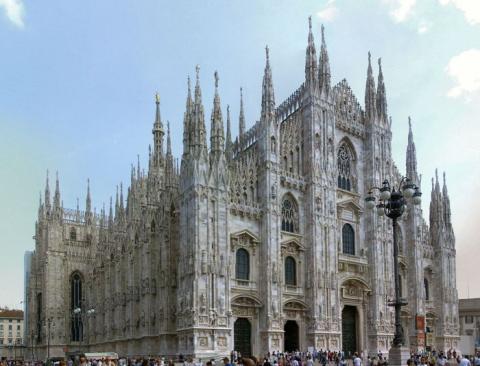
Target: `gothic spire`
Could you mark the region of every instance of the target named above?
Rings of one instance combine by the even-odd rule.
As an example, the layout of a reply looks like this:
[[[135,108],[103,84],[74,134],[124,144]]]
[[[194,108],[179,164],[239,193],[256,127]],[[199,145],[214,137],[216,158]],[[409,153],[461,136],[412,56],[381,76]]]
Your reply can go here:
[[[275,103],[273,83],[269,57],[269,49],[266,45],[266,64],[264,72],[262,87],[262,101],[261,120],[264,122],[269,121],[273,118],[275,111]]]
[[[240,87],[240,104],[239,123],[239,136],[241,140],[244,136],[246,128],[245,123],[244,107],[243,100],[243,89],[244,88]]]
[[[58,172],[57,170],[56,175],[55,191],[54,198],[54,209],[60,209],[61,207],[60,191],[59,184]]]
[[[314,39],[312,31],[312,21],[311,16],[308,19],[309,23],[308,42],[306,50],[305,73],[306,86],[316,87],[317,69],[317,59],[315,46]]]
[[[45,193],[45,207],[47,208],[47,212],[50,210],[51,206],[50,194],[49,181],[49,172],[47,168],[46,174],[46,178]]]
[[[408,137],[408,141],[406,155],[406,167],[407,177],[413,180],[415,184],[419,185],[418,179],[417,168],[416,151],[415,144],[413,140],[413,136],[410,115],[408,118],[409,130]]]
[[[109,214],[108,221],[108,227],[110,231],[113,230],[113,224],[114,216],[113,218],[112,196],[110,196]]]
[[[120,211],[119,200],[119,189],[117,184],[116,188],[116,192],[115,209],[115,220],[116,222],[119,216]]]
[[[204,108],[202,102],[202,97],[199,76],[200,68],[197,64],[196,69],[196,74],[195,97],[193,109],[193,121],[192,126],[194,130],[193,133],[195,137],[195,141],[194,144],[197,150],[196,153],[198,155],[202,152],[206,152],[207,148],[206,137],[206,131],[204,113]]]
[[[376,100],[376,110],[380,121],[387,121],[387,108],[386,93],[382,68],[381,61],[381,57],[378,60],[379,69],[378,80]]]
[[[167,150],[166,154],[171,157],[172,155],[171,141],[170,130],[170,125],[168,120],[167,123]]]
[[[88,178],[87,181],[87,188],[86,205],[86,213],[91,213],[91,200],[90,187],[90,183]]]
[[[324,31],[324,27],[322,23],[321,30],[321,47],[319,63],[319,83],[320,91],[328,94],[330,88],[331,82],[331,78],[329,60],[325,39]]]
[[[124,204],[123,187],[123,182],[121,182],[120,185],[120,200],[119,205],[122,215],[124,211]]]
[[[230,161],[232,157],[232,147],[233,145],[231,135],[231,127],[230,112],[229,105],[227,105],[227,126],[226,135],[225,150],[226,156],[228,161]]]
[[[375,83],[372,70],[371,61],[371,55],[368,51],[368,64],[367,75],[365,95],[365,110],[367,119],[371,122],[375,119],[376,113],[375,114],[376,106],[376,100]]]
[[[192,105],[193,105],[191,93],[191,85],[190,78],[188,75],[187,80],[187,87],[188,87],[186,103],[186,109],[184,113],[183,134],[183,153],[184,155],[188,154],[190,146],[192,143],[192,136],[191,132],[192,130],[191,125],[191,121]]]
[[[158,93],[156,93],[155,98],[156,108],[156,112],[155,119],[153,127],[152,132],[154,139],[154,157],[153,161],[156,166],[160,165],[163,160],[163,137],[164,135],[163,124],[161,120],[160,109],[160,98]]]
[[[451,213],[449,196],[447,188],[446,179],[446,175],[444,171],[443,174],[443,187],[442,191],[443,197],[443,205],[444,221],[448,228],[452,227],[451,226]]]
[[[223,121],[220,102],[220,99],[218,91],[218,84],[219,78],[216,70],[214,74],[215,82],[214,104],[211,119],[211,131],[210,135],[211,141],[210,145],[211,151],[211,158],[218,160],[224,150],[224,134]]]

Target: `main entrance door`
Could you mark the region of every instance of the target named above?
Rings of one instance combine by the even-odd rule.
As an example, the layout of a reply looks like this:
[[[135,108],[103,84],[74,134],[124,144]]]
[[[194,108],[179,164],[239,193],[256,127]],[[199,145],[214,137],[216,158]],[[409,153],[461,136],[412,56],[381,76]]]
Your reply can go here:
[[[289,352],[295,351],[299,350],[299,328],[297,322],[292,320],[288,320],[285,324],[284,329],[284,351]]]
[[[352,306],[344,306],[342,313],[342,338],[343,350],[346,356],[352,356],[357,350],[357,340],[356,317],[356,307]]]
[[[249,320],[245,318],[238,318],[234,324],[234,349],[239,352],[244,356],[251,357],[251,325]]]

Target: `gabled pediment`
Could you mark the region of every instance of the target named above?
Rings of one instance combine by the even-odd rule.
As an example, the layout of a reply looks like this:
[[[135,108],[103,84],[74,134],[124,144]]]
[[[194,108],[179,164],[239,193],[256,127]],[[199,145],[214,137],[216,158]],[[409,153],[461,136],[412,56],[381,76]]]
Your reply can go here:
[[[260,241],[258,237],[256,236],[250,231],[246,229],[238,232],[232,233],[230,235],[231,239],[250,238],[248,239],[257,243]]]
[[[281,242],[281,248],[282,252],[293,252],[291,253],[299,252],[303,252],[305,249],[301,242],[296,238],[289,238]]]
[[[230,234],[230,239],[231,251],[235,251],[235,249],[240,247],[249,248],[253,249],[253,255],[255,252],[255,247],[259,244],[259,240],[253,233],[248,230],[243,230],[238,232]]]
[[[362,213],[363,211],[361,206],[357,203],[355,199],[350,198],[337,204],[337,209],[339,210],[341,210],[345,209],[350,210],[358,214]]]

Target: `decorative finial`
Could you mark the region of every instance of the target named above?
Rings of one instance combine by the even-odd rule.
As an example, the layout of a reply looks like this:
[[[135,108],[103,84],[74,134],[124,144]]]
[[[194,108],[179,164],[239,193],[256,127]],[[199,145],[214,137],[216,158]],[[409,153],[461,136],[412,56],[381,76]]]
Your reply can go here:
[[[240,93],[241,101],[243,101],[243,89],[244,88],[240,87]]]
[[[436,167],[435,172],[436,181],[438,184],[438,170]]]
[[[325,41],[324,28],[324,27],[323,23],[321,26],[321,32],[322,42],[324,45]]]
[[[187,79],[188,92],[190,93],[191,91],[191,84],[190,77],[188,74]]]
[[[155,99],[157,106],[160,102],[160,97],[158,92],[156,92],[155,95]]]
[[[408,118],[409,130],[411,130],[411,118],[409,115]]]
[[[269,61],[269,48],[267,44],[265,48],[266,54],[266,59],[268,63]]]
[[[309,29],[311,32],[312,26],[312,21],[311,16],[308,17],[309,25]]]
[[[227,114],[229,114],[229,105],[227,105]]]
[[[443,175],[443,183],[445,187],[446,185],[446,174],[444,170]]]
[[[381,65],[382,67],[381,62],[381,58],[382,57],[378,58],[378,64],[381,71]]]
[[[215,84],[215,88],[218,88],[218,80],[219,82],[218,72],[216,71],[214,72]]]
[[[371,54],[369,50],[368,52],[368,62],[370,66],[371,64]]]

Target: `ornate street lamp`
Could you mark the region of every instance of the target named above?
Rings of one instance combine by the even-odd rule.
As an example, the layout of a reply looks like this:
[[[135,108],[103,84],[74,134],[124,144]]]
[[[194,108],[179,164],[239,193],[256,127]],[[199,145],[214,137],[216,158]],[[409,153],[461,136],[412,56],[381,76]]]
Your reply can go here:
[[[381,217],[385,215],[392,220],[394,255],[394,274],[395,300],[388,303],[395,308],[395,335],[392,343],[392,347],[399,348],[405,345],[405,339],[403,329],[401,325],[401,307],[407,305],[407,302],[401,299],[399,279],[398,249],[397,226],[397,221],[403,214],[409,201],[414,205],[421,205],[421,195],[420,188],[413,183],[409,178],[403,177],[397,189],[391,186],[388,180],[384,180],[381,188],[377,187],[372,187],[365,199],[366,207],[371,210],[376,209],[377,214]],[[375,190],[379,192],[377,204],[377,198],[374,194]]]

